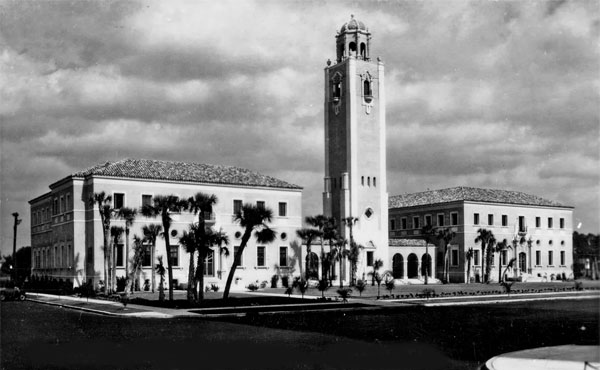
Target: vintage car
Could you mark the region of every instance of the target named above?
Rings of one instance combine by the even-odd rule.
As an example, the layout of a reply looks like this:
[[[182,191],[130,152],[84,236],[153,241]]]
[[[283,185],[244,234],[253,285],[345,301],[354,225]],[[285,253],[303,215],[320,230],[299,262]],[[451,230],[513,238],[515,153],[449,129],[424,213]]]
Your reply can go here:
[[[16,286],[12,281],[0,281],[0,301],[11,300],[18,300],[22,301],[25,300],[25,291]]]

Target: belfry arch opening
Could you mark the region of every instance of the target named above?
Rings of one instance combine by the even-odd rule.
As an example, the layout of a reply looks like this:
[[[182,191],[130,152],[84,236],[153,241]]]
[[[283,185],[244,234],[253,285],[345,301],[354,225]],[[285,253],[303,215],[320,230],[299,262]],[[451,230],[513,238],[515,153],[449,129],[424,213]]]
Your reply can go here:
[[[357,50],[357,46],[355,42],[350,42],[349,45],[349,54],[352,55],[356,55]]]
[[[360,44],[360,55],[362,59],[367,59],[366,51],[366,45],[364,42]]]

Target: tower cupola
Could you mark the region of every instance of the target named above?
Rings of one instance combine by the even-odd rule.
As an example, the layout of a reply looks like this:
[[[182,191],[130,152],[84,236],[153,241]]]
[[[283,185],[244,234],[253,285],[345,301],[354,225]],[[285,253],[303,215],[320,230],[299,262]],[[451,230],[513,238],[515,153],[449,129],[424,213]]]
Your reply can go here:
[[[350,21],[344,24],[338,32],[336,38],[337,61],[338,63],[348,58],[354,58],[369,61],[369,46],[371,35],[364,23],[354,18],[352,14]]]

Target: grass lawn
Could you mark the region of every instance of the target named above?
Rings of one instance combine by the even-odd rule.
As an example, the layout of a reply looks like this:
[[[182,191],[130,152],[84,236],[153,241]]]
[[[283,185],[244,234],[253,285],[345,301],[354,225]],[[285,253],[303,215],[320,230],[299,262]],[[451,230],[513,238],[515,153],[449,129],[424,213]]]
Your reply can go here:
[[[478,306],[432,307],[419,306],[395,308],[383,308],[377,311],[314,312],[305,312],[292,314],[267,314],[221,319],[225,321],[267,327],[332,334],[338,336],[377,342],[416,342],[433,346],[452,358],[467,361],[481,362],[493,356],[506,352],[535,347],[565,344],[599,344],[599,318],[600,302],[596,299],[532,302]]]

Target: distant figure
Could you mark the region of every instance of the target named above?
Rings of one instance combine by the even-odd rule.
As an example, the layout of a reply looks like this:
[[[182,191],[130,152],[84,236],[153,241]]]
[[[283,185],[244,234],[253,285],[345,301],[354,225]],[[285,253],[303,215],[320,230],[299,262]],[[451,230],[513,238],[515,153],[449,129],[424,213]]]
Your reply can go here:
[[[542,282],[546,282],[548,281],[547,274],[548,273],[544,273],[544,275],[542,279]]]

